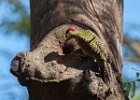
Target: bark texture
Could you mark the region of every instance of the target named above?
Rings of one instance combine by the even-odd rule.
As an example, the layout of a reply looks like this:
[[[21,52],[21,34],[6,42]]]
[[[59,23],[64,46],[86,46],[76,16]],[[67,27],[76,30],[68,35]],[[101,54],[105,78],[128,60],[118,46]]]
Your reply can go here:
[[[14,75],[18,77],[19,81],[22,85],[26,86],[29,92],[29,100],[125,100],[122,89],[122,85],[120,81],[121,77],[122,62],[121,61],[122,39],[122,18],[123,0],[31,0],[31,51],[19,53],[14,59],[13,58],[11,71]],[[107,47],[110,51],[113,56],[114,61],[106,66],[112,67],[116,67],[117,71],[115,72],[112,70],[113,75],[111,85],[104,84],[103,78],[100,74],[97,63],[93,62],[93,59],[87,57],[85,58],[80,57],[82,53],[74,39],[66,43],[65,33],[68,27],[74,27],[78,30],[85,29],[89,29],[96,32],[97,35],[106,43]]]

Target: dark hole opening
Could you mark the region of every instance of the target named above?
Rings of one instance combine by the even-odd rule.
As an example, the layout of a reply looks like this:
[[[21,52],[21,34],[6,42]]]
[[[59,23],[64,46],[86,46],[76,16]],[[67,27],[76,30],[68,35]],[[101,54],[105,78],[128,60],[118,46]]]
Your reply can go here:
[[[71,53],[74,49],[74,45],[70,43],[65,43],[63,47],[63,54],[67,54],[66,55]]]

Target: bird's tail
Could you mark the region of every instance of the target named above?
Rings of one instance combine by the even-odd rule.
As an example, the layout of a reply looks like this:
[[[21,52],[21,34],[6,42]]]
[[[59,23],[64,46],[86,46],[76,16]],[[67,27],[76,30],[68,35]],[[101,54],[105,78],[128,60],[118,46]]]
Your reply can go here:
[[[107,84],[109,85],[111,83],[112,79],[112,73],[111,66],[105,61],[104,61],[101,63],[100,61],[99,65],[101,72],[103,76],[103,81]]]

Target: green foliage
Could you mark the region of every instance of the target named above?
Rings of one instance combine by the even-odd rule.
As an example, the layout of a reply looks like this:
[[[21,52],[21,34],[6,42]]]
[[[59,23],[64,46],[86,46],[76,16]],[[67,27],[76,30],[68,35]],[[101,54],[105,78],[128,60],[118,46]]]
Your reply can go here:
[[[28,11],[27,13],[27,8],[19,1],[21,0],[0,0],[0,3],[4,2],[8,3],[9,6],[13,8],[12,10],[11,8],[11,12],[14,14],[17,14],[19,16],[19,20],[13,21],[8,21],[10,20],[7,21],[6,19],[2,21],[2,23],[0,25],[1,27],[5,27],[7,29],[7,33],[11,33],[11,31],[16,31],[20,33],[21,34],[27,34],[29,37],[30,31],[30,19]],[[10,16],[13,16],[11,15],[9,15],[9,20],[10,18]]]
[[[136,82],[140,82],[140,77],[139,79],[140,71],[133,68],[136,72],[136,79],[132,81],[126,80],[124,81],[123,86],[124,90],[126,91],[125,94],[125,95],[131,97],[129,98],[133,98],[135,96],[136,88]]]
[[[140,100],[140,95],[136,95],[138,96],[131,99],[132,100]],[[139,91],[138,89],[139,93],[137,94],[140,94],[140,89]]]
[[[133,98],[135,96],[136,86],[136,82],[132,82],[131,85],[132,83],[132,88],[130,97]]]
[[[29,21],[30,23],[29,16],[23,15],[22,17],[21,15],[21,20],[18,22],[9,23],[10,26],[8,26],[12,28],[11,29],[15,31],[19,31],[21,33],[26,33],[28,36],[30,33],[30,25]]]
[[[132,99],[134,97],[136,90],[136,85],[135,81],[130,82],[128,81],[127,81],[123,83],[125,85],[123,86],[126,91],[125,94],[126,96],[130,96]]]

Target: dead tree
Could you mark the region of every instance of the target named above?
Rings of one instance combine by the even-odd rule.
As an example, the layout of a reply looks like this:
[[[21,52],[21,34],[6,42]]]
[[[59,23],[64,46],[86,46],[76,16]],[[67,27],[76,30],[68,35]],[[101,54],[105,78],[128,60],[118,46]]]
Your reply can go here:
[[[122,40],[122,18],[123,0],[30,0],[31,6],[31,50],[27,52],[22,52],[18,54],[13,60],[11,65],[12,65],[11,71],[14,75],[18,77],[19,81],[22,85],[27,87],[29,94],[29,100],[125,100],[123,93],[121,80],[122,58],[121,60]],[[83,55],[77,43],[73,40],[66,42],[65,33],[68,27],[74,27],[79,30],[82,29],[88,29],[95,32],[107,45],[107,47],[113,55],[114,62],[111,62],[108,66],[114,67],[118,70],[116,72],[112,70],[113,77],[112,86],[111,88],[106,84],[105,84],[98,68],[98,64],[88,57],[84,58],[77,57],[76,55]],[[87,74],[87,67],[89,70]]]

